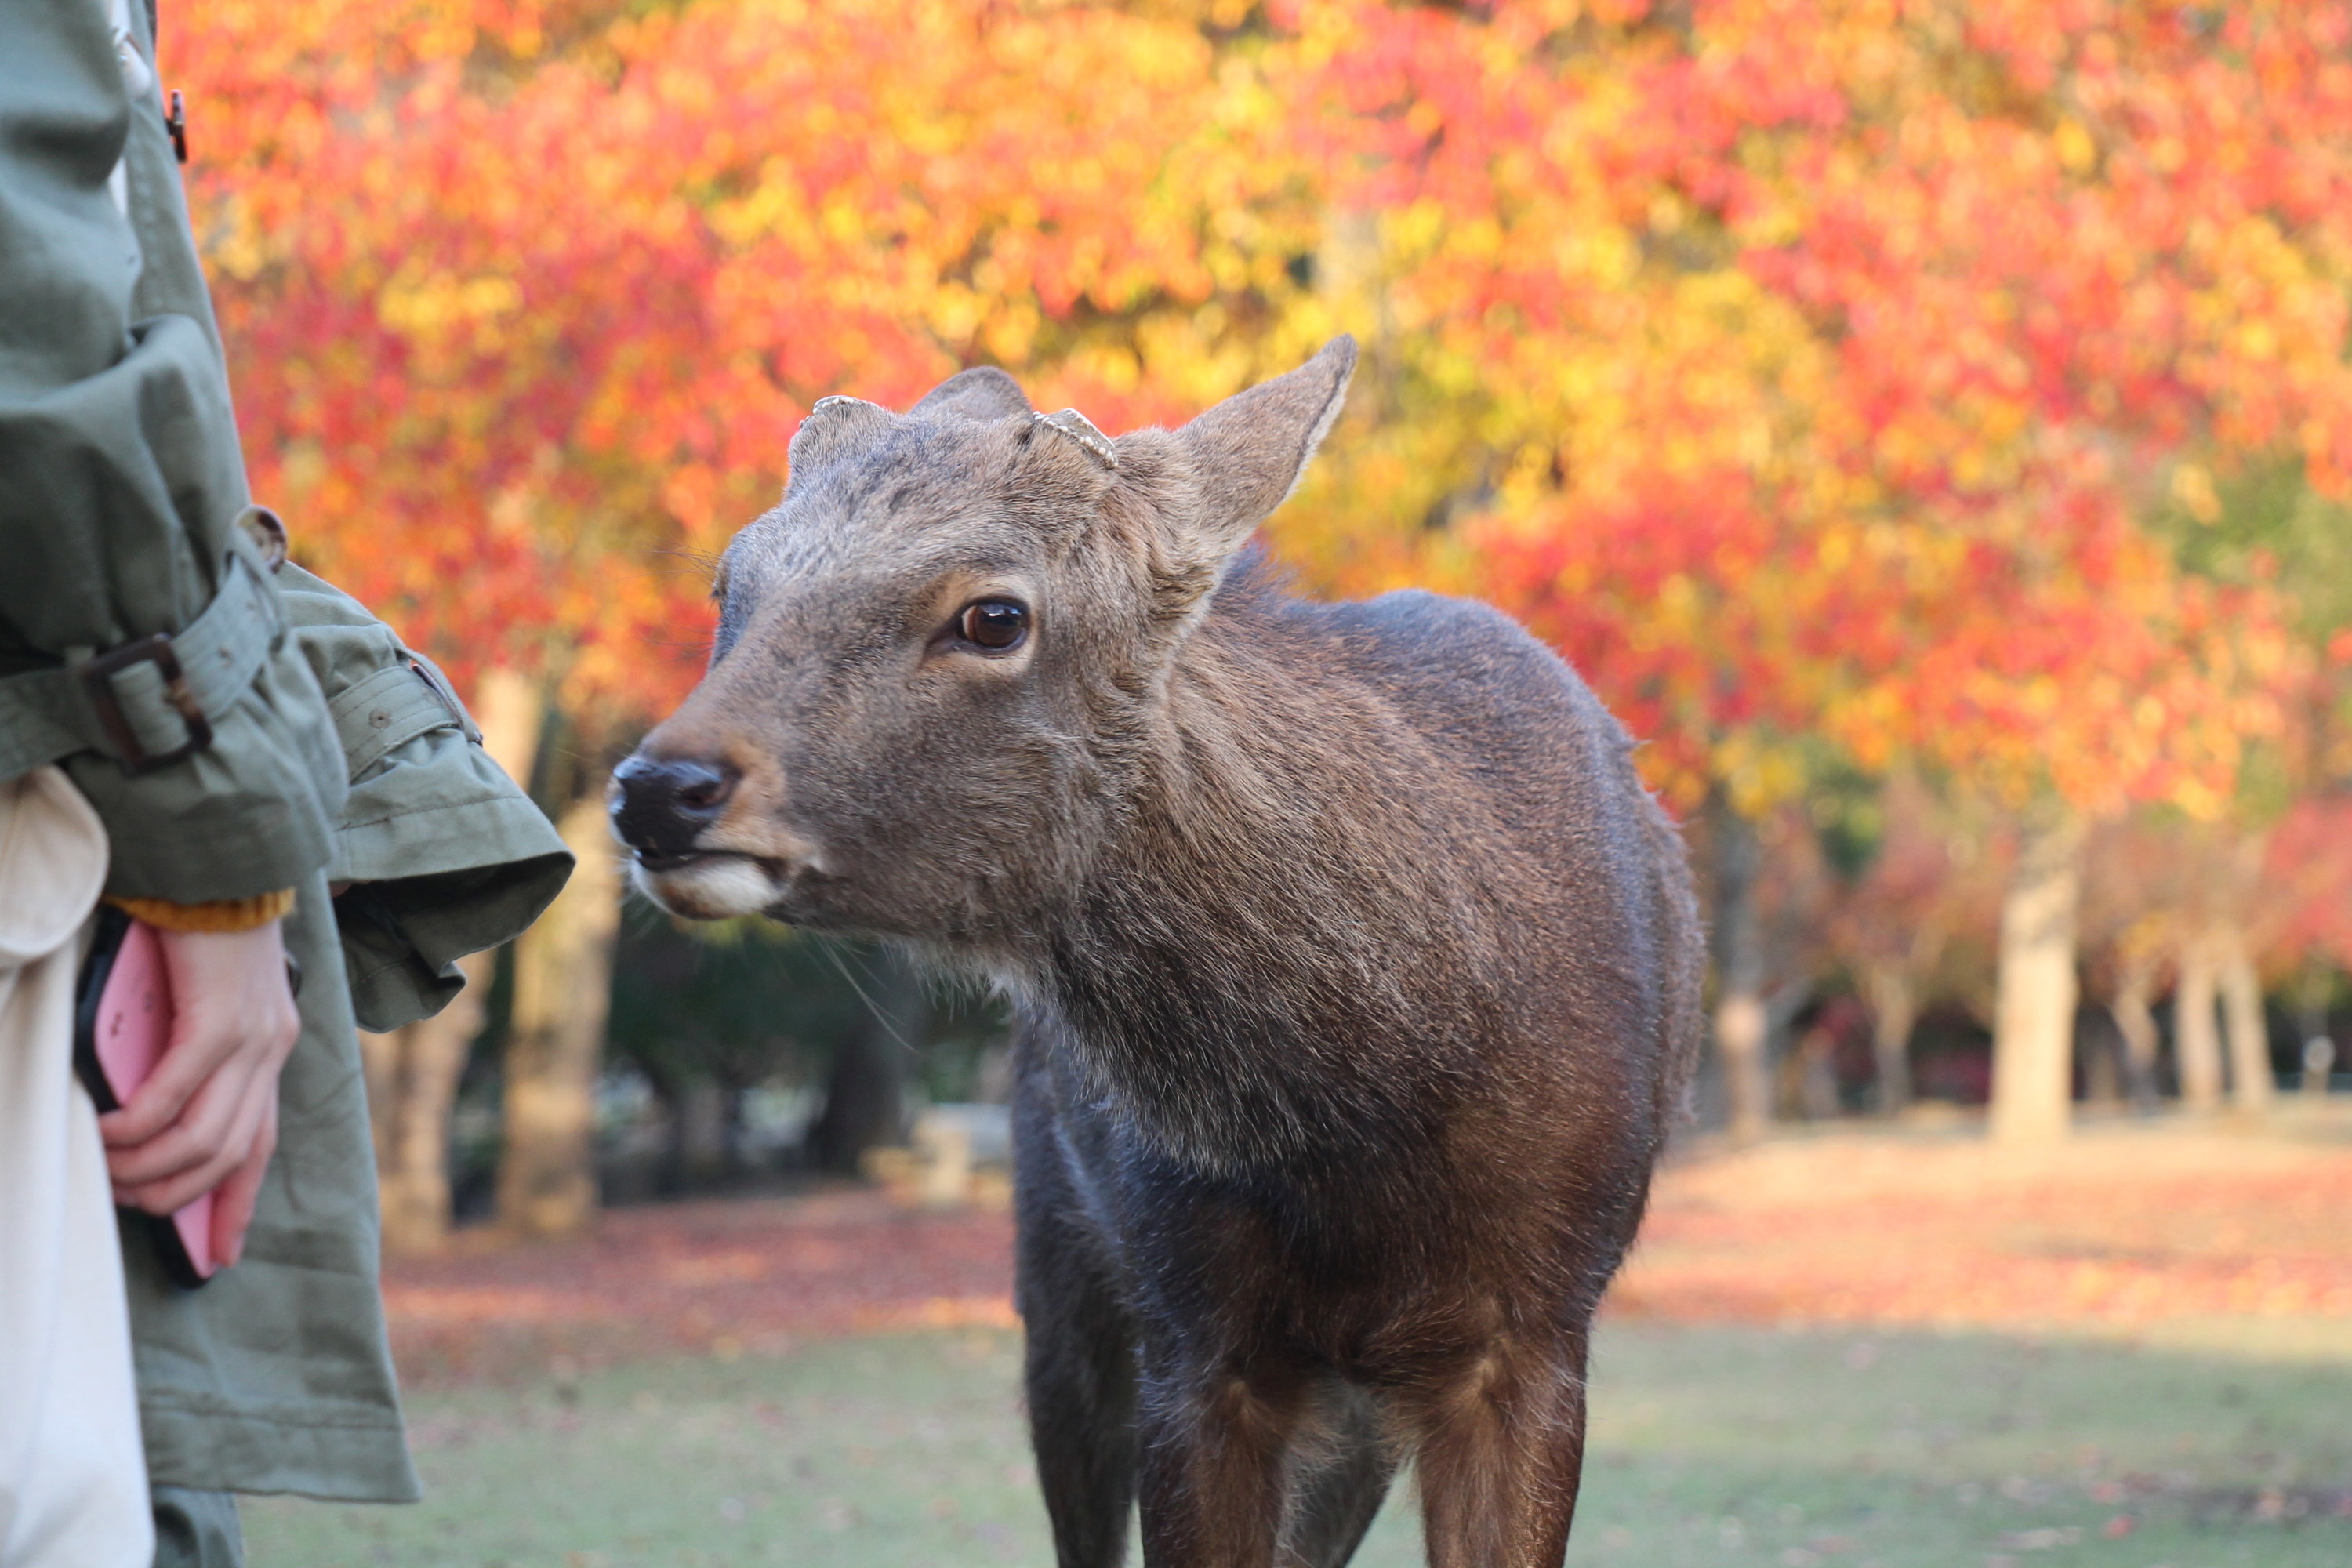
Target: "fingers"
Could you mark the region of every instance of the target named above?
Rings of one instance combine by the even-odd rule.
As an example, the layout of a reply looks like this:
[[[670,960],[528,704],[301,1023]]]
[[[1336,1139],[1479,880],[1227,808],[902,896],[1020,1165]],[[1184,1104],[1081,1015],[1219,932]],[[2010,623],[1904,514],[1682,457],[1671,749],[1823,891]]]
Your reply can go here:
[[[172,1037],[158,1066],[121,1108],[99,1119],[102,1138],[110,1148],[130,1147],[150,1142],[180,1120],[195,1092],[242,1045],[241,1031],[183,1016],[174,1021]]]
[[[247,1233],[276,1143],[278,1125],[276,1094],[273,1087],[262,1121],[245,1160],[230,1172],[215,1191],[212,1216],[213,1255],[222,1268],[230,1267],[241,1260]]]
[[[257,1070],[252,1063],[233,1057],[188,1102],[180,1119],[143,1143],[109,1150],[108,1165],[119,1202],[167,1214],[218,1182],[242,1160],[275,1094],[275,1070]]]
[[[173,1037],[155,1071],[123,1109],[100,1119],[118,1202],[160,1214],[173,1212],[241,1167],[274,1108],[278,1073],[299,1032],[278,930],[275,923],[253,931],[235,933],[163,933],[163,945],[173,994]]]
[[[110,1174],[115,1184],[117,1203],[169,1215],[196,1196],[214,1188],[245,1161],[257,1134],[275,1109],[276,1079],[272,1075],[208,1085],[194,1106],[194,1120],[187,1126],[177,1125],[137,1150],[110,1153]]]
[[[121,1109],[100,1119],[101,1132],[110,1148],[127,1148],[145,1143],[182,1120],[201,1088],[236,1061],[245,1074],[265,1069],[274,1075],[299,1034],[299,1019],[290,993],[279,926],[273,922],[254,931],[232,933],[162,932],[162,944],[173,995],[173,1037],[154,1071]],[[228,1152],[214,1145],[206,1153]]]

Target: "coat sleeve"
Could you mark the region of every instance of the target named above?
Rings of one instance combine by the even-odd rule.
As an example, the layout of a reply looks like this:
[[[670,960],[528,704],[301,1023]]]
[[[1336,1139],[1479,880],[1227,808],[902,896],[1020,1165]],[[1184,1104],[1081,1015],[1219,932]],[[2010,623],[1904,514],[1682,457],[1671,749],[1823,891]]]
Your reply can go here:
[[[142,638],[186,630],[230,578],[257,560],[236,523],[248,499],[226,375],[150,68],[135,49],[119,52],[96,0],[0,5],[0,675],[56,668]],[[107,824],[111,849],[110,892],[194,902],[292,888],[328,860],[345,779],[320,689],[281,619],[249,684],[206,705],[213,742],[185,758],[137,775],[97,749],[64,757],[65,768]],[[129,196],[120,205],[109,184],[118,172]]]
[[[365,1028],[383,1031],[438,1011],[464,985],[457,959],[509,940],[530,923],[563,886],[574,859],[551,825],[480,744],[480,733],[437,670],[355,601],[296,565],[287,564],[278,579],[301,646],[325,694],[348,770],[349,794],[334,835],[328,876],[353,886],[335,901],[342,950],[358,1021]]]

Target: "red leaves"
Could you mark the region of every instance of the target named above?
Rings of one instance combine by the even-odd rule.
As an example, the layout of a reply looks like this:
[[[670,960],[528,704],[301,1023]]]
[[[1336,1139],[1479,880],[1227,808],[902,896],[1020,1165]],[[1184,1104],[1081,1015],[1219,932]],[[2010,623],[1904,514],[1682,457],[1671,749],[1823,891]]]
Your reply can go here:
[[[1874,763],[1907,751],[2006,799],[2053,787],[2095,811],[2154,797],[2210,816],[2231,799],[2245,747],[2279,732],[2297,674],[2273,593],[2236,592],[2222,616],[2133,520],[2154,498],[2147,475],[2183,450],[2246,455],[2298,448],[2320,484],[2336,483],[2352,405],[2345,361],[2352,137],[2312,138],[2308,124],[2340,125],[2348,79],[2326,47],[2347,26],[2342,5],[2268,5],[2227,49],[2175,10],[2096,4],[1874,8],[1819,0],[1727,0],[1693,8],[1686,26],[1579,20],[1528,48],[1496,45],[1524,11],[1401,14],[1366,4],[1307,9],[1349,28],[1322,71],[1332,102],[1383,120],[1360,144],[1361,201],[1438,204],[1450,237],[1402,268],[1393,289],[1424,308],[1421,326],[1478,357],[1490,430],[1575,453],[1561,484],[1509,496],[1472,534],[1464,585],[1494,595],[1555,639],[1656,747],[1660,775],[1684,789],[1812,738]],[[1602,366],[1563,403],[1540,383],[1566,357]],[[1499,311],[1518,341],[1469,346]],[[1608,433],[1580,451],[1577,426]]]
[[[2341,966],[2352,967],[2352,902],[2344,893],[2352,884],[2352,796],[2336,794],[2312,796],[2295,803],[2271,834],[2265,849],[2264,885],[2269,893],[2266,904],[2285,925],[2270,944],[2274,950],[2319,957]]]
[[[1010,10],[892,0],[792,7],[719,0],[634,16],[530,0],[338,1],[299,16],[232,2],[183,17],[164,62],[207,120],[195,201],[234,353],[257,484],[293,516],[299,547],[460,668],[488,658],[564,670],[581,701],[650,712],[686,680],[707,614],[688,563],[772,499],[799,411],[835,390],[902,402],[963,363],[1001,362],[1111,427],[1181,416],[1349,326],[1371,345],[1362,397],[1379,426],[1342,437],[1278,535],[1313,574],[1347,588],[1439,574],[1520,612],[1586,668],[1679,791],[1738,773],[1766,795],[1802,779],[1800,752],[1921,755],[2000,795],[2054,787],[2093,806],[2149,796],[2218,810],[2247,742],[2276,730],[2295,661],[2275,656],[2275,595],[2186,582],[2137,525],[2175,458],[2297,454],[2323,487],[2352,476],[2346,272],[2352,264],[2352,7],[2281,2],[2207,14],[2082,0],[1880,8],[1836,0],[1714,0],[1674,12],[1527,0],[1461,8],[1304,0],[1273,8],[1270,33],[1076,5]]]

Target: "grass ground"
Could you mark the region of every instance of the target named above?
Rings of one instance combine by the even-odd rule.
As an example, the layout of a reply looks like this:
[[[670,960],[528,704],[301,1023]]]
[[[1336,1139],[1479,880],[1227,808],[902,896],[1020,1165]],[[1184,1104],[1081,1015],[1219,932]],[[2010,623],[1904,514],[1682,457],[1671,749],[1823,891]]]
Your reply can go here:
[[[1597,1351],[1593,1451],[1571,1563],[1659,1567],[1841,1563],[1893,1568],[2345,1568],[2352,1557],[2352,1368],[1990,1337],[1616,1324]],[[639,1362],[577,1378],[427,1394],[412,1412],[430,1500],[415,1509],[333,1508],[270,1499],[247,1507],[255,1567],[803,1564],[805,1568],[919,1568],[1051,1562],[1014,1396],[1018,1339],[1001,1330],[819,1342],[780,1356]],[[1401,1491],[1359,1562],[1374,1568],[1419,1563],[1409,1497]]]
[[[1648,1236],[1595,1352],[1593,1447],[1571,1563],[1647,1568],[2347,1568],[2352,1560],[2352,1151],[2332,1121],[2279,1137],[2120,1128],[2025,1162],[1949,1134],[1834,1136],[1691,1162],[1667,1176]],[[1018,1338],[1004,1323],[1002,1217],[896,1215],[847,1195],[794,1204],[708,1205],[619,1215],[593,1242],[439,1261],[396,1274],[391,1290],[427,1503],[414,1509],[338,1508],[261,1499],[246,1512],[255,1567],[778,1564],[877,1568],[1051,1563],[1016,1403]],[[1408,1491],[1402,1489],[1358,1562],[1372,1568],[1419,1563]]]

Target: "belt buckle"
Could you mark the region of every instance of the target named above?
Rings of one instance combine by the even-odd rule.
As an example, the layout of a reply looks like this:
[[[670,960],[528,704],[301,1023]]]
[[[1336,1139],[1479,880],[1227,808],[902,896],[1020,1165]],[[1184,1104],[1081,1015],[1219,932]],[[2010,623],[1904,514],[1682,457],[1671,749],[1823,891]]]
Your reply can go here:
[[[169,635],[159,633],[127,643],[85,661],[78,671],[104,732],[118,752],[125,773],[135,777],[180,762],[211,746],[214,731],[188,685]],[[110,682],[114,673],[141,662],[153,662],[163,682],[166,699],[186,726],[188,741],[168,752],[151,753],[142,745]]]

